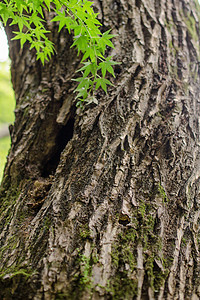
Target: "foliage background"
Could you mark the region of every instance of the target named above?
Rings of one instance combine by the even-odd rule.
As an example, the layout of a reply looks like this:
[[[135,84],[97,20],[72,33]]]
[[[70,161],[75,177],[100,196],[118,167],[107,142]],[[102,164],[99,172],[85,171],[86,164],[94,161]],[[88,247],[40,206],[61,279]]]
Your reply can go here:
[[[4,62],[0,62],[0,129],[1,129],[3,125],[12,123],[14,120],[14,104],[15,106],[14,94],[11,83],[10,76],[10,69],[9,64],[10,64],[9,60],[8,60]],[[4,165],[5,167],[6,158],[10,145],[10,137],[5,137],[0,139],[0,180],[1,180],[3,173]]]

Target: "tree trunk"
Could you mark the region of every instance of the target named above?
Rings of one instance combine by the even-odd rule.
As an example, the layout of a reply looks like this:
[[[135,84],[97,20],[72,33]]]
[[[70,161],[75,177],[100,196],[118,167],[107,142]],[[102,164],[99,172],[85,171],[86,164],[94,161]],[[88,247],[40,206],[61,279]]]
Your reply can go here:
[[[0,228],[0,299],[90,299],[94,300],[105,299],[190,299],[195,300],[200,298],[200,256],[199,251],[200,225],[200,121],[199,22],[200,10],[195,0],[95,0],[95,6],[100,12],[99,17],[105,31],[112,27],[112,33],[117,34],[114,40],[115,49],[106,51],[122,64],[115,67],[116,77],[113,81],[115,87],[110,87],[107,96],[101,90],[96,93],[100,105],[86,105],[84,110],[76,109],[72,81],[81,59],[71,47],[72,38],[64,31],[57,33],[57,25],[47,23],[58,54],[43,67],[26,45],[21,51],[17,41],[10,42],[10,55],[12,62],[12,81],[16,97],[15,123],[11,131],[12,146],[8,158],[1,187]],[[10,26],[6,29],[9,40],[12,35]]]

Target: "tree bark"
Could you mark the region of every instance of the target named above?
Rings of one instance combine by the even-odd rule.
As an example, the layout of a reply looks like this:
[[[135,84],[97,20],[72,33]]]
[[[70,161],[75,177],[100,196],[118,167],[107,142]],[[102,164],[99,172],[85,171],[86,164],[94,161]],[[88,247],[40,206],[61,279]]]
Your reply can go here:
[[[36,60],[34,52],[29,51],[27,44],[21,51],[17,41],[10,41],[10,55],[12,62],[12,81],[16,97],[15,122],[11,132],[12,144],[8,158],[1,187],[0,228],[0,299],[97,299],[190,299],[195,300],[200,298],[200,256],[199,252],[200,192],[200,119],[199,24],[200,8],[195,0],[95,0],[104,31],[112,27],[112,33],[117,34],[114,40],[115,50],[107,49],[108,54],[121,63],[115,67],[114,87],[110,87],[107,96],[101,91],[96,92],[99,104],[86,105],[83,111],[75,108],[74,85],[71,80],[76,74],[80,61],[74,49],[69,48],[73,39],[64,31],[57,33],[57,25],[46,22],[57,50],[57,55],[43,66]],[[12,27],[5,29],[10,40]]]

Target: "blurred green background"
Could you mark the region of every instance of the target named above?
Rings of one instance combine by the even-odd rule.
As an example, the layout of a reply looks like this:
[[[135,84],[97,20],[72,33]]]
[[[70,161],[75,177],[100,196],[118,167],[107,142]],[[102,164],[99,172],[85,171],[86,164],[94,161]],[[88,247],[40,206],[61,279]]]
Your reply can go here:
[[[0,130],[7,125],[12,124],[14,121],[14,113],[13,113],[15,105],[14,93],[12,87],[10,76],[10,64],[9,60],[4,62],[0,62]],[[1,181],[5,164],[6,162],[6,157],[8,153],[10,146],[10,138],[11,137],[7,136],[6,137],[0,138],[0,181]]]

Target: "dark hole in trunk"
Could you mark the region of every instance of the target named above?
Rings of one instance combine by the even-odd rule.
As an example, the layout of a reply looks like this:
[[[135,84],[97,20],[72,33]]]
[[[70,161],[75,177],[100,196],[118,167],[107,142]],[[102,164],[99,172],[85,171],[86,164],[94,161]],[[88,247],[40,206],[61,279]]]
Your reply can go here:
[[[67,144],[71,139],[73,135],[74,125],[74,119],[69,119],[69,120],[65,126],[62,126],[56,138],[56,141],[54,149],[52,150],[52,154],[43,165],[42,168],[41,176],[46,178],[47,177],[54,174],[58,165],[60,160],[60,156],[62,152],[65,148]]]

